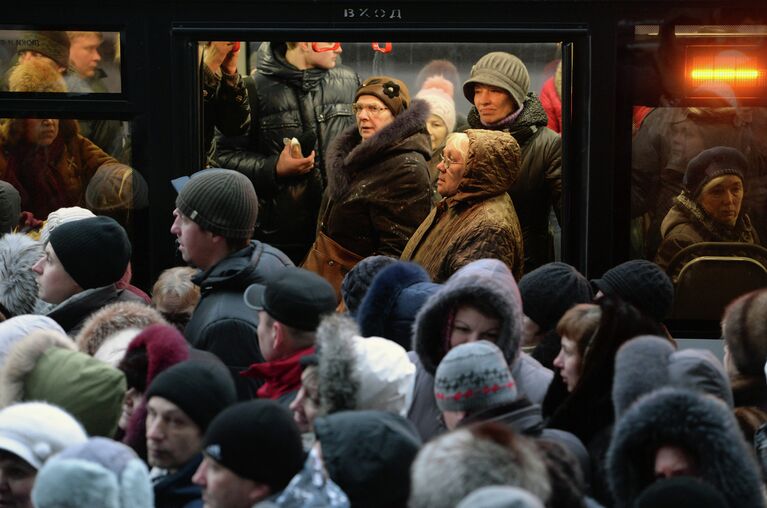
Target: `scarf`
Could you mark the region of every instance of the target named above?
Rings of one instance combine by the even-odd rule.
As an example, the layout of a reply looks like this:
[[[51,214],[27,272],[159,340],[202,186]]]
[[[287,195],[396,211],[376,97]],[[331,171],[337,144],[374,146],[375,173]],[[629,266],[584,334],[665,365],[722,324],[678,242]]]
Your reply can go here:
[[[300,364],[300,358],[315,353],[315,346],[297,351],[291,356],[268,362],[254,364],[240,374],[241,376],[259,379],[266,381],[257,391],[257,398],[276,400],[287,394],[298,390],[301,386],[301,378],[302,368]]]

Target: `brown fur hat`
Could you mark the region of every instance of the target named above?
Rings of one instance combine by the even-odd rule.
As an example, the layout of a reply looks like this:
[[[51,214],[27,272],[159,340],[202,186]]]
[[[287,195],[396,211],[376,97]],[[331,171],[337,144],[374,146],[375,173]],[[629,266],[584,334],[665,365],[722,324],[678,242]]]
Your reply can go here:
[[[79,351],[93,356],[107,338],[122,330],[129,328],[143,329],[152,324],[168,324],[158,311],[141,302],[129,301],[125,302],[118,302],[104,307],[89,317],[75,340]]]
[[[14,92],[39,92],[58,93],[67,92],[67,86],[61,74],[49,63],[42,59],[33,59],[17,64],[11,71],[9,78],[9,91]]]
[[[722,323],[722,330],[725,342],[729,350],[732,362],[740,375],[764,377],[764,365],[767,358],[767,321],[765,317],[767,313],[767,290],[761,289],[742,296],[732,302],[725,311]]]

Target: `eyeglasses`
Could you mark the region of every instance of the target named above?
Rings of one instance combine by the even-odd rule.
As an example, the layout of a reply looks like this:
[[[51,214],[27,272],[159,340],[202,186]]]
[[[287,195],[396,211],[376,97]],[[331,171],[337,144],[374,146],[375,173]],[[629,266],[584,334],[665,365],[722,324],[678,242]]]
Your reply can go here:
[[[450,170],[449,169],[452,164],[459,164],[459,162],[458,161],[454,161],[444,156],[444,152],[443,154],[440,154],[440,159],[446,170]]]
[[[314,42],[310,44],[314,52],[324,52],[335,51],[341,48],[341,42]]]
[[[368,115],[372,117],[375,117],[381,114],[384,111],[389,109],[383,106],[379,106],[375,104],[370,104],[352,103],[352,110],[355,115],[359,115],[363,111],[367,111]]]

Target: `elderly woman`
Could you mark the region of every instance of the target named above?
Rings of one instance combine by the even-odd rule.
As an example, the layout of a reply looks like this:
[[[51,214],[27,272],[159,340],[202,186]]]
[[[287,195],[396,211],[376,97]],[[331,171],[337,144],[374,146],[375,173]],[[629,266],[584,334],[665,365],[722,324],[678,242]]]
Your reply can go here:
[[[342,132],[329,147],[326,163],[328,182],[320,212],[317,238],[303,266],[321,275],[339,291],[343,276],[362,258],[373,255],[399,256],[413,232],[428,214],[431,207],[431,197],[427,159],[432,155],[426,123],[429,113],[429,104],[419,100],[411,102],[406,84],[386,75],[367,79],[356,92],[353,107],[356,117],[356,125]]]
[[[734,148],[718,146],[703,151],[689,162],[683,181],[683,189],[661,224],[661,234],[663,239],[656,256],[655,262],[663,269],[668,269],[672,260],[677,253],[686,247],[701,242],[728,242],[759,243],[758,237],[747,214],[740,212],[744,194],[744,176],[747,172],[747,162],[743,154]],[[669,274],[675,281],[678,273]]]
[[[448,136],[441,163],[437,167],[440,173],[436,187],[443,199],[419,227],[406,246],[400,259],[413,261],[422,265],[435,282],[444,282],[457,270],[472,261],[485,258],[498,258],[507,265],[517,280],[522,276],[524,260],[521,228],[512,202],[507,191],[518,175],[520,164],[520,148],[514,138],[506,132],[482,130],[468,130],[464,133],[454,133]]]
[[[429,103],[431,113],[427,121],[427,128],[430,137],[432,152],[432,156],[429,162],[429,169],[432,182],[432,190],[435,203],[441,199],[436,189],[437,180],[439,175],[437,167],[444,149],[447,136],[454,131],[456,123],[456,114],[453,96],[453,85],[446,79],[441,76],[430,76],[424,83],[422,88],[415,97]]]

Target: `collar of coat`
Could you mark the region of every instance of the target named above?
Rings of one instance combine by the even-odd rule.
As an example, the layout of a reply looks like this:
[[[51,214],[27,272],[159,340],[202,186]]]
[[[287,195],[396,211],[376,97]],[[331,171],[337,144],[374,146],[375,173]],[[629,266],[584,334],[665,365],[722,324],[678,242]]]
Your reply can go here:
[[[257,55],[257,72],[262,75],[274,78],[304,92],[308,92],[316,88],[319,84],[326,76],[328,72],[327,70],[318,68],[312,68],[301,70],[292,65],[286,60],[285,55],[287,47],[285,43],[274,43],[264,42],[259,48]]]
[[[678,211],[695,226],[712,236],[711,241],[753,243],[754,239],[750,220],[747,214],[741,213],[738,218],[735,226],[728,226],[715,221],[707,214],[703,210],[686,192],[683,192],[675,198],[675,204]]]
[[[524,101],[522,113],[512,122],[508,125],[498,127],[493,130],[502,130],[511,133],[522,147],[542,128],[546,127],[548,123],[548,117],[537,95],[530,91]],[[473,106],[470,111],[467,117],[467,122],[472,128],[481,129],[485,128],[481,122],[477,108]]]

